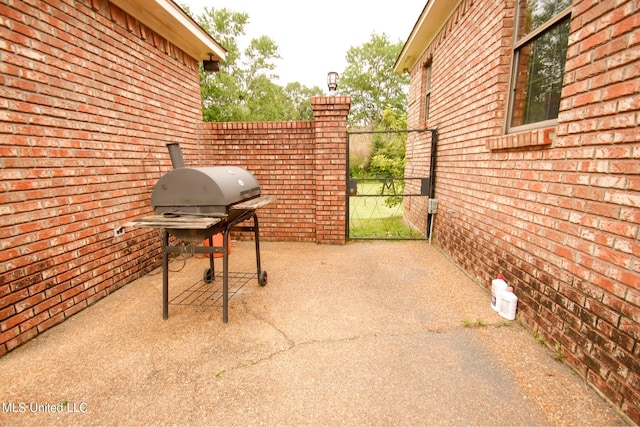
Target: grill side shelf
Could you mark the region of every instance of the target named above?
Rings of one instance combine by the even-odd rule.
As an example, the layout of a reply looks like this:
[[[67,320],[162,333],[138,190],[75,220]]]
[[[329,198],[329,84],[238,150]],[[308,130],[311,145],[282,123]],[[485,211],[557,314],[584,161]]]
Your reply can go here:
[[[252,199],[238,203],[229,207],[229,209],[234,210],[255,210],[264,206],[276,200],[278,198],[275,196],[263,196]]]
[[[177,229],[190,229],[205,230],[221,222],[224,218],[215,218],[195,216],[166,217],[161,215],[155,215],[136,219],[124,224],[125,227],[162,228]]]

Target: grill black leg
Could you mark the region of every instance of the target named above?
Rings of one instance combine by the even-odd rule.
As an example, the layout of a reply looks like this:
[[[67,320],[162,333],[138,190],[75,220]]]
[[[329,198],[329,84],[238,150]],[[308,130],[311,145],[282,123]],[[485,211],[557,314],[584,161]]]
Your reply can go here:
[[[165,230],[163,230],[162,242],[162,246],[163,266],[162,265],[163,273],[163,318],[165,321],[168,317],[168,275],[169,271],[168,264],[168,255],[169,233]]]
[[[259,227],[258,218],[254,211],[253,217],[254,221],[254,236],[256,256],[257,270],[258,277],[260,277],[261,271],[262,273],[261,266],[260,256],[259,237]]]
[[[213,251],[211,252],[213,253],[208,254],[210,261],[210,266],[211,276],[212,280],[215,280],[214,256],[214,255]],[[209,247],[213,250],[214,246],[213,237],[214,236],[209,236],[208,241]]]
[[[257,215],[254,210],[253,214],[254,224],[253,230],[254,232],[255,249],[256,253],[256,262],[258,281],[259,285],[264,286],[267,284],[267,272],[261,269],[260,249],[259,240],[259,224]]]
[[[226,226],[223,236],[223,296],[223,323],[228,323],[228,239],[231,226]]]

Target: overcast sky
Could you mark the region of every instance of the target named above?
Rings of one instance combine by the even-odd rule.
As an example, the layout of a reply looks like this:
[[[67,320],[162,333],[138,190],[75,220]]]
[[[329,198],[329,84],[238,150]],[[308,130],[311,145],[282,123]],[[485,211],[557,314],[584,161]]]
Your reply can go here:
[[[326,76],[329,71],[341,72],[346,66],[345,56],[348,49],[353,46],[359,46],[368,41],[373,32],[387,34],[392,42],[399,41],[405,42],[425,5],[427,0],[371,0],[326,0],[322,1],[264,0],[177,0],[178,3],[189,5],[195,14],[200,14],[205,6],[216,8],[226,8],[239,12],[246,12],[249,16],[249,23],[245,28],[247,40],[265,35],[275,41],[279,47],[282,60],[278,61],[276,73],[280,76],[280,84],[284,85],[290,82],[299,82],[308,87],[318,86],[326,90]]]

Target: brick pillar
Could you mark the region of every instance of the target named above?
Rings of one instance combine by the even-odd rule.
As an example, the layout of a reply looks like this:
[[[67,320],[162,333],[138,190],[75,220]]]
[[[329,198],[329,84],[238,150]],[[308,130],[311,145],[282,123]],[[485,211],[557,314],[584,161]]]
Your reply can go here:
[[[346,240],[346,201],[347,135],[346,122],[350,107],[351,98],[343,96],[332,96],[328,97],[314,97],[310,99],[314,114],[315,148],[316,200],[316,239],[318,243],[335,244],[344,244]]]

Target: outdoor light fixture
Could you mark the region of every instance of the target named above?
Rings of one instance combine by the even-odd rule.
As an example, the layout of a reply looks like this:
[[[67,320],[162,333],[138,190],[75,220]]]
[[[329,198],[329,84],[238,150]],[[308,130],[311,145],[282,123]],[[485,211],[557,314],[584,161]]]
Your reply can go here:
[[[339,76],[337,72],[328,72],[327,78],[327,82],[329,90],[330,93],[334,93],[337,89],[338,83],[338,78]]]
[[[213,60],[213,57],[212,59],[213,54],[209,54],[210,59],[208,60],[203,60],[203,67],[204,71],[209,72],[218,72],[220,68],[219,65],[219,61]]]

